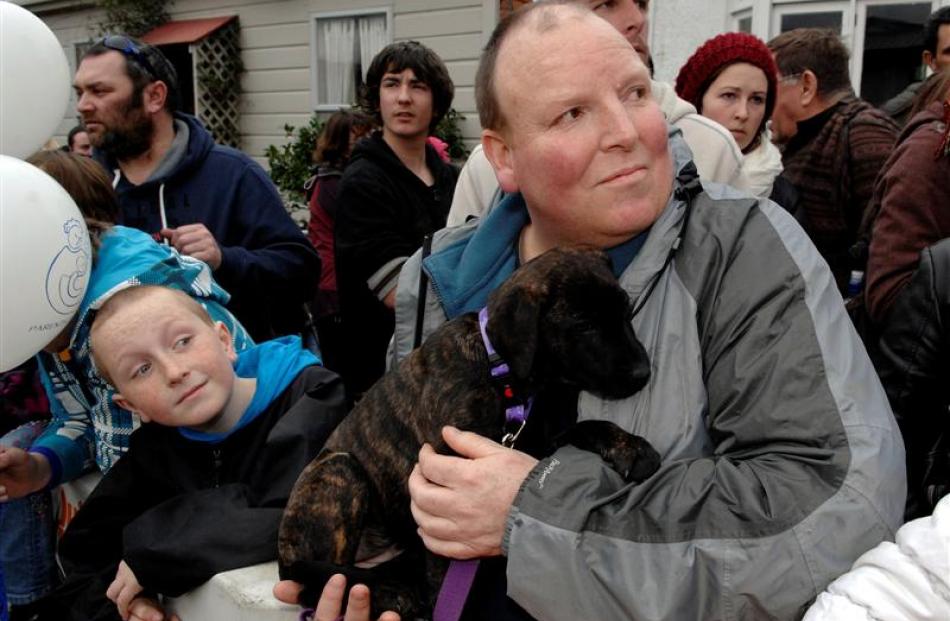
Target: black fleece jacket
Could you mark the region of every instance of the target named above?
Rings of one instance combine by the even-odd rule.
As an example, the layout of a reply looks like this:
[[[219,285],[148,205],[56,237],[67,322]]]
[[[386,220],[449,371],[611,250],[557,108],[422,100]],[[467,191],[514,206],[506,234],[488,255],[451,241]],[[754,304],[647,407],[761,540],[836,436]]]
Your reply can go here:
[[[453,196],[458,173],[455,167],[442,161],[432,146],[426,145],[426,163],[436,182],[430,187],[406,167],[383,139],[381,133],[377,132],[356,144],[340,185],[335,235],[335,247],[337,282],[348,353],[343,362],[343,375],[350,393],[364,392],[385,371],[385,354],[394,326],[394,314],[382,304],[376,294],[397,279],[402,262],[421,247],[426,235],[444,227]],[[379,281],[373,291],[368,284],[370,280]]]
[[[305,368],[281,394],[251,422],[217,443],[196,442],[185,438],[177,429],[147,423],[132,435],[130,449],[90,495],[60,541],[60,555],[67,581],[46,600],[40,620],[113,621],[119,619],[115,604],[104,597],[122,559],[127,563],[148,594],[181,595],[207,581],[216,573],[276,559],[279,521],[297,476],[316,455],[345,412],[342,385],[337,375],[317,365]]]

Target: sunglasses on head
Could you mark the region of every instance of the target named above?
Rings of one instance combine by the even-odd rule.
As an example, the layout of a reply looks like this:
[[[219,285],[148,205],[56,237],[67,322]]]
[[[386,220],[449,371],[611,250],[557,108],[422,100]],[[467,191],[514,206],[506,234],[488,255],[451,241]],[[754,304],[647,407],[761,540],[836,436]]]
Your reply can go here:
[[[154,78],[159,79],[159,75],[151,64],[143,50],[127,37],[120,35],[111,35],[103,38],[100,43],[108,48],[119,52],[128,58],[132,59],[136,62]]]

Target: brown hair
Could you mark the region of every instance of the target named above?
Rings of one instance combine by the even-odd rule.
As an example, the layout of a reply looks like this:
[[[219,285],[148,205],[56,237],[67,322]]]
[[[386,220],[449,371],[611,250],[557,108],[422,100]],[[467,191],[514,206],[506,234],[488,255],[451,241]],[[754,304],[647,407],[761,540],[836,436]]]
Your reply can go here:
[[[361,112],[350,110],[339,110],[331,115],[323,127],[318,138],[313,158],[315,163],[324,164],[342,169],[350,153],[350,135],[353,128],[368,130],[372,128],[373,120],[371,116]]]
[[[108,298],[100,308],[95,312],[90,328],[90,351],[95,368],[104,379],[114,386],[115,385],[108,370],[102,365],[94,344],[97,329],[104,325],[104,322],[132,303],[162,291],[171,293],[177,304],[189,311],[210,326],[214,326],[214,322],[205,308],[195,299],[183,291],[174,288],[155,285],[139,285],[125,288],[120,290]]]
[[[48,174],[62,186],[75,202],[84,218],[89,232],[93,251],[93,262],[95,262],[100,244],[101,237],[118,220],[120,209],[116,196],[105,170],[91,158],[59,150],[51,151],[43,150],[31,155],[25,160]]]
[[[933,103],[938,101],[942,102],[947,100],[950,95],[950,69],[946,69],[930,76],[921,86],[914,99],[912,108],[907,118],[912,118]]]
[[[595,15],[584,5],[580,4],[575,0],[546,0],[525,5],[505,17],[496,27],[483,50],[476,75],[475,88],[476,103],[482,129],[502,130],[505,125],[505,119],[499,104],[494,82],[499,51],[511,32],[520,28],[529,17],[540,11],[539,15],[535,16],[537,33],[541,34],[558,26],[562,20],[560,12],[552,7],[571,6],[579,16],[588,13]]]
[[[780,74],[784,77],[798,75],[809,69],[818,78],[818,92],[820,96],[826,97],[851,88],[848,64],[849,52],[836,31],[824,28],[800,28],[785,32],[773,38],[768,45],[774,55]]]

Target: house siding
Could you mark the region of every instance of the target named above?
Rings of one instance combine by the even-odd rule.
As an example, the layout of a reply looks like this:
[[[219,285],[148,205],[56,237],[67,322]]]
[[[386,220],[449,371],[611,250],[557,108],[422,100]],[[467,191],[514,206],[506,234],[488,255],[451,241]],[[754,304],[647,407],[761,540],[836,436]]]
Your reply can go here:
[[[245,72],[241,78],[241,148],[265,166],[264,152],[269,145],[281,145],[288,141],[283,128],[287,124],[299,126],[307,124],[312,108],[312,66],[311,18],[318,13],[358,11],[364,9],[388,10],[392,17],[390,31],[394,41],[417,40],[435,50],[444,60],[456,87],[456,95],[453,107],[466,117],[461,123],[463,136],[470,147],[478,141],[480,132],[474,98],[474,79],[480,51],[496,22],[497,0],[191,0],[169,3],[168,10],[172,20],[235,15],[239,18],[241,51]],[[52,30],[63,44],[72,72],[76,69],[74,45],[88,41],[98,35],[103,12],[79,1],[72,3],[20,0],[19,4],[37,13]],[[77,123],[74,96],[55,137],[64,144],[67,131]]]

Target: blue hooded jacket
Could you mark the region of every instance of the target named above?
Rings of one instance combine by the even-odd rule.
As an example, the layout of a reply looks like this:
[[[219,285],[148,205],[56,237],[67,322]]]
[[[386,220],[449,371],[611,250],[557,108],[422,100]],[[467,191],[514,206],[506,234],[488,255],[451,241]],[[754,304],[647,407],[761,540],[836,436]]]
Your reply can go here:
[[[221,249],[222,261],[213,276],[232,296],[229,306],[255,339],[264,340],[280,334],[298,332],[300,327],[300,305],[312,297],[319,279],[320,263],[315,250],[286,212],[276,188],[261,166],[241,151],[218,144],[195,117],[175,112],[174,119],[176,137],[164,159],[145,183],[134,185],[120,173],[117,160],[99,150],[94,152],[96,159],[116,177],[115,186],[121,208],[121,224],[144,231],[160,242],[159,230],[200,222],[210,231]]]
[[[107,471],[128,448],[129,436],[139,422],[131,413],[116,406],[112,401],[113,389],[96,371],[90,352],[89,337],[94,312],[110,297],[122,289],[138,285],[159,285],[180,289],[200,301],[214,321],[222,321],[231,332],[236,351],[241,352],[254,344],[243,327],[225,307],[230,296],[213,280],[209,267],[204,262],[178,254],[175,250],[156,243],[141,231],[117,225],[102,237],[97,259],[71,335],[69,353],[65,355],[38,354],[41,376],[49,398],[52,418],[45,432],[36,441],[31,449],[48,457],[53,473],[51,485],[74,479],[96,462],[103,472]]]

